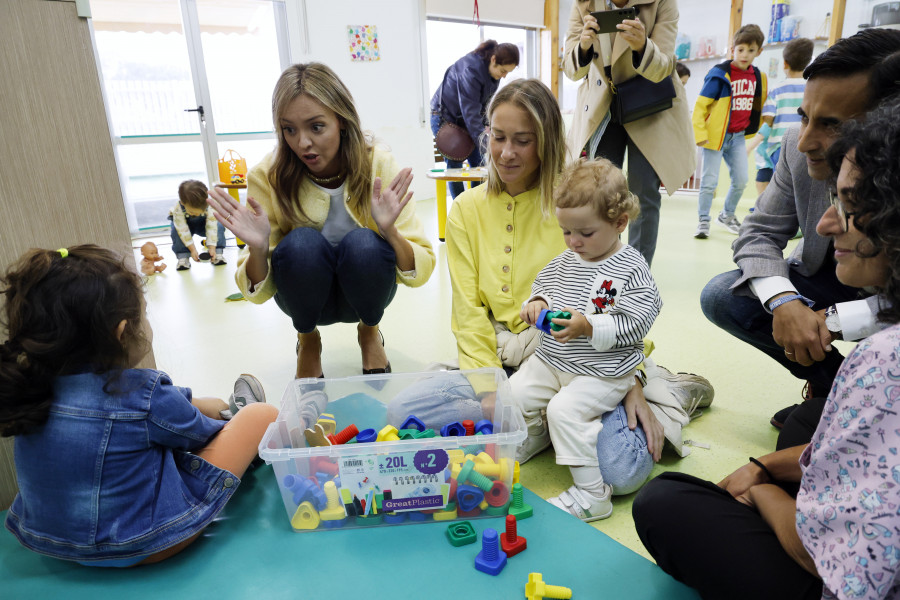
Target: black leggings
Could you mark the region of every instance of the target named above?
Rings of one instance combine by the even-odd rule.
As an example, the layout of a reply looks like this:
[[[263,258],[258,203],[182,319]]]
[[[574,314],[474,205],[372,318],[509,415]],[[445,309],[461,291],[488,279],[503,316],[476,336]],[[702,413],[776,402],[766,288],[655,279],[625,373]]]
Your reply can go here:
[[[822,581],[801,568],[783,549],[774,532],[756,511],[732,498],[728,492],[714,484],[683,473],[667,472],[645,484],[633,502],[633,516],[637,532],[642,542],[661,568],[676,579],[697,590],[703,599],[743,600],[820,600],[822,592]]]

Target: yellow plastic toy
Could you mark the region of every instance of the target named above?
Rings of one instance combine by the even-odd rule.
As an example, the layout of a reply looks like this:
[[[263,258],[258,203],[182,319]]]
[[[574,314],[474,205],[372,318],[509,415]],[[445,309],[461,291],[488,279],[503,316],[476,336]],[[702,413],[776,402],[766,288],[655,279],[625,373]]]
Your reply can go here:
[[[399,441],[400,439],[397,428],[391,425],[387,425],[381,430],[380,430],[376,439],[377,442],[392,441]]]
[[[567,600],[572,598],[572,590],[566,587],[546,585],[542,580],[542,573],[529,573],[529,581],[526,585],[525,590],[525,595],[527,600],[542,600],[545,598]]]
[[[326,508],[319,512],[319,518],[323,521],[332,521],[344,519],[346,515],[335,484],[333,481],[327,481],[324,486],[324,490],[327,501]]]
[[[311,502],[307,501],[300,504],[297,510],[291,520],[291,524],[294,529],[306,530],[307,529],[311,530],[315,529],[319,526],[320,520],[319,513],[316,511]]]
[[[316,423],[321,424],[326,435],[333,435],[336,430],[336,422],[335,418],[332,414],[326,413],[322,413],[318,419]]]

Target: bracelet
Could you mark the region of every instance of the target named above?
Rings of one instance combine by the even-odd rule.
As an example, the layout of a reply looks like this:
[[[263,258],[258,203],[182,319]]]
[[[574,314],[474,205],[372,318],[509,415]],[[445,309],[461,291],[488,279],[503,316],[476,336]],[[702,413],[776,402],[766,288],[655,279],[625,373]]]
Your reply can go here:
[[[770,471],[766,467],[766,466],[754,457],[749,457],[749,461],[757,466],[765,473],[768,478],[770,482],[774,482],[775,480]]]
[[[768,304],[768,308],[771,313],[774,309],[781,305],[794,300],[801,300],[805,303],[811,308],[814,304],[814,301],[810,300],[799,294],[794,294],[790,295],[784,296],[775,300]]]

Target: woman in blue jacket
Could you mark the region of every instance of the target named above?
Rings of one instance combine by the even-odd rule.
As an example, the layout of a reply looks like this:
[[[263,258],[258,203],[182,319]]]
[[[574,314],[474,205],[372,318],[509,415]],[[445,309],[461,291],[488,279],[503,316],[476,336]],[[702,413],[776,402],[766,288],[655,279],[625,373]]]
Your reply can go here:
[[[519,51],[516,45],[509,43],[498,43],[494,40],[486,40],[473,51],[464,56],[448,68],[440,85],[431,100],[431,121],[432,131],[436,135],[442,123],[449,122],[465,129],[476,145],[467,159],[471,168],[483,165],[479,139],[487,124],[484,111],[498,87],[499,81],[516,68],[519,62]],[[464,191],[463,182],[450,182],[450,189],[453,199]],[[446,159],[447,168],[462,168],[463,161]]]

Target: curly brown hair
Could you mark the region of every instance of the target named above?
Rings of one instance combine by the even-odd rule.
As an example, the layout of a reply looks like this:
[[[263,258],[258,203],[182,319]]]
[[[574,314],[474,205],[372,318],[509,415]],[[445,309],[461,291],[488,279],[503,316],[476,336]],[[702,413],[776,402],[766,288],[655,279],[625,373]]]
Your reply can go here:
[[[851,151],[855,152],[853,161],[860,173],[851,195],[853,202],[853,225],[868,238],[854,250],[857,255],[868,259],[883,252],[888,261],[889,275],[879,294],[886,302],[880,302],[878,317],[882,322],[893,323],[900,322],[900,95],[895,95],[867,114],[865,121],[848,120],[843,124],[840,138],[829,148],[827,156],[833,173],[837,173],[844,158]]]
[[[0,346],[0,436],[10,436],[28,433],[45,422],[52,402],[54,381],[58,376],[87,371],[112,374],[136,363],[149,350],[149,342],[143,332],[143,294],[141,278],[118,254],[95,245],[82,245],[63,250],[32,249],[14,263],[0,279],[0,294],[6,298],[1,321],[9,339]],[[120,339],[117,329],[123,320],[126,324]]]

